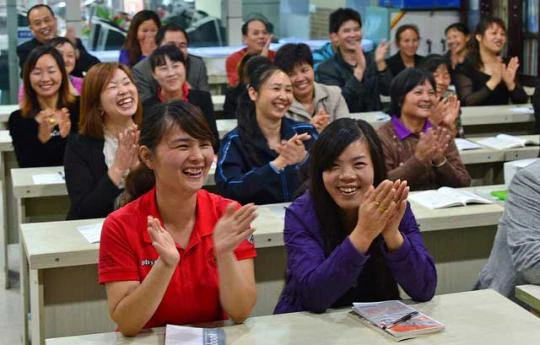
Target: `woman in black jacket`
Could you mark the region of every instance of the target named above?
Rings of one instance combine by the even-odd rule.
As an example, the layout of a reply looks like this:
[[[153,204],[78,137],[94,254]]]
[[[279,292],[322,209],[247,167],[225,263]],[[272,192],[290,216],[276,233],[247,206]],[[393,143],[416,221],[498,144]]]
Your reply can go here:
[[[19,109],[10,115],[8,125],[18,163],[20,168],[52,166],[62,165],[67,138],[69,134],[77,131],[79,108],[79,99],[70,92],[70,86],[62,55],[53,47],[43,46],[33,50],[24,66],[23,74],[24,96]]]
[[[143,104],[144,112],[150,111],[150,108],[157,104],[164,103],[171,100],[181,100],[199,107],[206,119],[215,138],[214,152],[217,152],[219,148],[219,137],[216,124],[213,105],[210,93],[202,90],[195,90],[190,88],[186,80],[186,67],[184,56],[177,46],[171,44],[167,44],[156,49],[150,57],[153,78],[155,79],[159,86],[157,92]]]
[[[124,179],[128,172],[136,167],[139,161],[137,155],[139,136],[138,126],[142,121],[142,109],[134,82],[128,67],[118,63],[102,63],[92,67],[85,78],[81,100],[80,134],[70,137],[66,149],[64,165],[68,192],[71,204],[67,219],[79,219],[104,217],[114,210],[118,198],[124,187]]]

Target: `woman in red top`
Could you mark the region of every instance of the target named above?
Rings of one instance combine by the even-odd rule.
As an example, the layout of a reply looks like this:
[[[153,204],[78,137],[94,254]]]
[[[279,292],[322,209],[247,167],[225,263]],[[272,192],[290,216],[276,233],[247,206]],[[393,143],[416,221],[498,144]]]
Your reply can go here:
[[[136,335],[141,329],[166,325],[206,322],[230,318],[237,323],[247,319],[254,305],[256,297],[253,261],[255,252],[250,224],[255,218],[255,207],[252,203],[241,207],[235,202],[210,193],[202,189],[214,156],[212,145],[214,138],[204,117],[197,107],[181,101],[173,101],[156,106],[144,119],[141,132],[139,155],[142,164],[140,169],[132,172],[126,183],[126,190],[133,201],[108,216],[102,230],[99,258],[99,282],[106,285],[110,315],[124,335]]]

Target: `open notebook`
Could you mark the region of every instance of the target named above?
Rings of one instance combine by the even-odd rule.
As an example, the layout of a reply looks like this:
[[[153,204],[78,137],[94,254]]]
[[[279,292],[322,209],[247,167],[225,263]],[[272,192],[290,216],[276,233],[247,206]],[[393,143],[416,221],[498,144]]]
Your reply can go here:
[[[409,195],[409,199],[425,207],[432,209],[436,209],[457,206],[464,206],[471,203],[490,204],[492,201],[479,196],[473,192],[455,189],[450,187],[441,187],[440,189],[413,193]]]
[[[353,311],[363,317],[373,325],[399,340],[402,340],[415,337],[419,335],[437,332],[444,329],[444,325],[437,321],[398,300],[390,300],[390,301],[363,303],[353,303]]]
[[[530,140],[519,138],[519,137],[506,134],[499,134],[495,137],[491,137],[476,141],[482,145],[496,149],[501,149],[499,150],[514,148],[524,147],[527,145],[537,145],[540,143],[537,141]]]

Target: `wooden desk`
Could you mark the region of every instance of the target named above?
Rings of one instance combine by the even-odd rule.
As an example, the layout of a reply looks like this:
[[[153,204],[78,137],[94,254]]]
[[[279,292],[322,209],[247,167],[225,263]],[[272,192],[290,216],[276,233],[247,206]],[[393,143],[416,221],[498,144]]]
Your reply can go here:
[[[15,111],[19,109],[19,105],[18,104],[14,104],[12,105],[0,105],[0,128],[4,129],[7,128],[7,125],[10,114]]]
[[[458,345],[481,344],[499,345],[536,344],[540,338],[540,320],[493,290],[483,290],[435,296],[432,301],[425,303],[412,303],[415,308],[445,324],[445,329],[440,332],[408,340],[405,344],[447,344]],[[244,324],[224,326],[227,344],[235,345],[298,344],[324,345],[331,344],[341,344],[345,345],[362,344],[396,345],[395,340],[370,326],[347,309],[342,309],[320,314],[315,314],[304,312],[248,318]],[[164,328],[155,328],[134,338],[123,337],[120,333],[107,333],[63,338],[47,339],[47,345],[90,345],[115,344],[164,345]]]
[[[32,310],[30,326],[33,339],[110,331],[114,329],[112,322],[103,315],[108,315],[104,288],[97,284],[97,272],[98,244],[89,244],[76,229],[80,225],[96,223],[100,220],[70,221],[21,224],[22,253],[21,264],[21,282],[23,301],[24,317]],[[412,206],[427,246],[436,261],[439,280],[438,293],[443,293],[469,290],[477,279],[477,274],[488,258],[498,221],[504,209],[500,204],[480,205],[437,210],[430,210],[414,203]],[[256,230],[254,234],[258,254],[255,263],[258,298],[254,315],[266,315],[271,313],[283,286],[286,263],[286,256],[283,240],[284,208],[287,203],[259,206],[259,216],[253,225]],[[501,188],[494,186],[476,189]]]
[[[486,147],[479,149],[460,151],[460,155],[473,181],[473,185],[487,185],[504,182],[503,170],[504,162],[523,159],[534,158],[538,157],[540,153],[540,135],[518,135],[519,138],[533,141],[536,146],[528,146],[520,148],[514,148],[502,150]],[[481,137],[468,137],[467,140],[478,143],[478,141],[484,139]]]
[[[9,220],[9,216],[11,213],[11,209],[8,205],[8,202],[11,198],[11,192],[8,186],[10,184],[9,169],[16,164],[16,160],[13,151],[12,141],[8,130],[0,130],[0,176],[2,199],[1,211],[2,213],[2,229],[0,232],[0,245],[4,252],[0,256],[1,263],[0,264],[3,269],[4,280],[6,290],[10,285],[8,273],[9,273],[7,266],[8,264],[7,243],[9,242],[9,230],[12,226],[12,224]]]
[[[222,112],[225,99],[225,95],[212,95],[211,98],[212,98],[212,102],[214,106],[214,111],[218,112]]]
[[[534,285],[530,284],[528,285],[523,285],[515,287],[515,295],[518,300],[522,302],[526,305],[530,307],[540,317],[540,285]]]

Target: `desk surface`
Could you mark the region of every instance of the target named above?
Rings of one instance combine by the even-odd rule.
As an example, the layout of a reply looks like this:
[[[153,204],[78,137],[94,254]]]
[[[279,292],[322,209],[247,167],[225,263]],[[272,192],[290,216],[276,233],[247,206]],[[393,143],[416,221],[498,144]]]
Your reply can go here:
[[[0,152],[13,151],[13,149],[12,140],[8,130],[0,130]]]
[[[483,290],[435,296],[431,302],[414,304],[415,308],[445,324],[446,328],[441,332],[407,340],[405,344],[446,344],[453,345],[484,344],[497,345],[536,344],[540,338],[540,319],[525,310],[493,290]],[[397,344],[394,339],[368,325],[347,309],[328,312],[323,314],[297,313],[263,316],[250,318],[243,324],[223,327],[226,334],[227,344],[239,345],[284,344],[343,344]],[[47,345],[75,345],[120,344],[160,345],[164,344],[164,328],[157,328],[133,338],[127,338],[115,332],[53,339],[47,339]]]
[[[522,285],[516,287],[515,294],[516,298],[538,312],[540,312],[540,285],[535,285],[529,284],[531,285]]]
[[[32,177],[35,175],[44,174],[64,174],[64,166],[54,166],[53,167],[23,168],[11,169],[12,185],[13,193],[16,198],[27,198],[51,196],[63,195],[67,195],[67,190],[65,182],[59,183],[35,184]]]
[[[102,219],[31,223],[21,224],[22,242],[25,247],[30,269],[35,269],[72,266],[97,263],[99,244],[90,244],[77,230],[78,226],[101,222]],[[499,203],[432,210],[411,202],[412,209],[420,226],[421,231],[435,231],[460,228],[468,228],[478,226],[496,225],[503,212],[504,208]],[[274,247],[283,246],[284,215],[286,203],[259,206],[258,212],[259,216],[253,224],[255,230],[254,237],[257,248]],[[504,188],[501,184],[496,186],[474,187],[468,188],[476,191],[484,191]]]
[[[459,152],[464,164],[476,164],[492,162],[503,162],[521,159],[533,158],[538,157],[540,150],[540,135],[518,135],[517,137],[521,139],[530,140],[534,143],[534,146],[529,146],[518,148],[514,148],[502,150],[486,147],[485,146],[480,149],[464,150]],[[479,140],[486,139],[486,137],[468,137],[467,140],[478,143]]]

